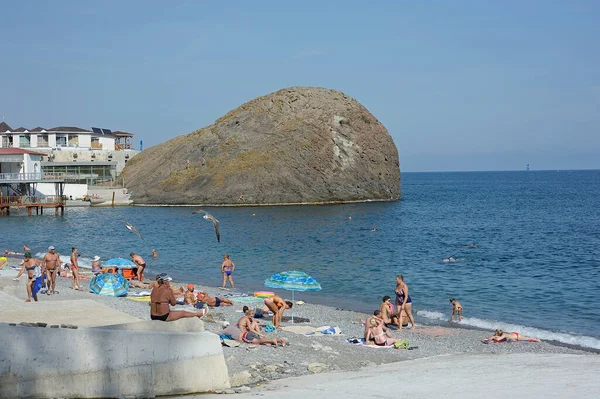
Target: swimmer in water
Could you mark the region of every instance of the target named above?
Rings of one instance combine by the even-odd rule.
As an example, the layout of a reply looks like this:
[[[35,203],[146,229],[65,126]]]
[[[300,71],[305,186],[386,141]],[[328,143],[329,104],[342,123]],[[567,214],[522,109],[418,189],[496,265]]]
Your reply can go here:
[[[153,259],[158,258],[159,255],[158,254],[156,250],[154,249],[152,249],[152,257],[155,258]]]
[[[456,260],[455,258],[451,257],[447,258],[445,258],[441,261],[446,262],[455,262]]]
[[[376,232],[377,230],[374,226],[371,231],[372,232]]]

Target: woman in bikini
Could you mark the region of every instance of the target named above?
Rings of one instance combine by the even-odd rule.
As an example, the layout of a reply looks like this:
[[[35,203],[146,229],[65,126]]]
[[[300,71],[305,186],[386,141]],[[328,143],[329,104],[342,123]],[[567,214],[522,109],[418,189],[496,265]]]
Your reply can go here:
[[[38,260],[32,259],[30,252],[25,252],[24,256],[24,260],[20,271],[15,278],[16,281],[26,270],[28,276],[28,280],[26,285],[27,293],[27,298],[25,302],[31,302],[34,280],[35,282],[34,273],[35,269],[40,263]],[[36,302],[38,301],[37,294],[32,296]]]
[[[383,330],[383,325],[373,318],[369,319],[369,328],[366,336],[364,341],[369,342],[370,339],[374,339],[376,345],[381,346],[390,346],[404,341],[399,339],[395,339],[388,336]],[[400,348],[400,346],[397,346],[396,349]]]
[[[396,275],[396,287],[395,291],[396,295],[396,316],[400,317],[404,309],[409,319],[411,324],[411,328],[415,328],[415,324],[414,319],[412,313],[412,302],[411,298],[409,294],[408,286],[404,283],[402,274]],[[399,326],[399,331],[402,331],[402,325]]]
[[[199,312],[192,312],[172,310],[171,311],[170,306],[176,306],[176,301],[175,296],[169,282],[172,280],[166,273],[162,273],[156,276],[156,286],[152,291],[150,296],[151,308],[151,320],[170,321],[174,321],[183,318],[195,317],[202,318],[208,311],[208,309],[203,309]]]
[[[503,342],[516,342],[520,341],[537,342],[542,342],[538,338],[521,335],[517,332],[508,333],[503,331],[502,329],[497,329],[494,336],[488,337],[484,343],[488,343],[490,340],[496,343]]]
[[[273,313],[273,317],[272,321],[275,328],[279,328],[282,317],[285,309],[291,309],[293,305],[291,301],[285,301],[277,295],[273,296],[274,297],[264,299],[264,303],[269,310]]]

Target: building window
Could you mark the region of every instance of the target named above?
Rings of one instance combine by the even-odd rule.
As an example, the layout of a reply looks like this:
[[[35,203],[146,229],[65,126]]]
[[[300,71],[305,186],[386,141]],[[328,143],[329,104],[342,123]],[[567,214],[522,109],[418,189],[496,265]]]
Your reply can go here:
[[[38,135],[37,147],[49,147],[48,140],[48,135],[46,134],[42,134],[44,135]]]
[[[80,137],[76,136],[69,136],[68,145],[70,147],[78,147],[79,142],[78,138]]]
[[[30,146],[30,137],[29,135],[25,136],[26,135],[20,135],[19,142],[19,146],[22,148],[29,148]]]
[[[56,146],[59,147],[66,147],[67,145],[67,136],[65,135],[57,135],[56,138]]]
[[[102,149],[102,144],[100,143],[100,139],[96,137],[92,137],[91,140],[91,148],[94,149]]]

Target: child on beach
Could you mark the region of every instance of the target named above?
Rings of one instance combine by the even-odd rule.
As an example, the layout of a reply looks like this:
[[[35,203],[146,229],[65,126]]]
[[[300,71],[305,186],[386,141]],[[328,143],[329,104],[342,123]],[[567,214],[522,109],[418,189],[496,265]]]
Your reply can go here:
[[[449,298],[449,300],[453,308],[452,314],[450,319],[450,323],[452,323],[455,315],[457,315],[459,322],[462,321],[462,305],[454,298]]]

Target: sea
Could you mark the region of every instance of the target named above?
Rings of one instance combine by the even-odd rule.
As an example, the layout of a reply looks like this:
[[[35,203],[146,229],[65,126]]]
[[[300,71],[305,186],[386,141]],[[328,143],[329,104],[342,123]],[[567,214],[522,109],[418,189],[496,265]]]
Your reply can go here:
[[[591,349],[600,349],[600,170],[573,171],[402,173],[402,199],[398,201],[335,205],[203,208],[220,220],[221,243],[217,242],[212,223],[193,213],[194,207],[162,207],[68,208],[62,217],[51,212],[33,217],[13,210],[10,216],[0,217],[4,249],[22,252],[25,243],[40,257],[51,244],[67,259],[72,247],[80,249],[82,265],[88,266],[96,254],[104,260],[116,257],[129,258],[130,251],[141,254],[148,263],[146,277],[166,271],[176,281],[214,286],[221,286],[220,263],[227,252],[236,265],[234,276],[236,290],[250,293],[265,289],[264,280],[280,271],[301,270],[314,277],[323,286],[320,292],[294,292],[296,300],[367,312],[377,309],[384,295],[394,297],[395,275],[402,274],[409,288],[417,323],[447,324],[451,311],[449,298],[454,297],[463,304],[464,320],[454,325],[491,330],[498,328]],[[143,236],[143,240],[125,228],[124,220],[136,226]],[[160,254],[156,260],[151,257],[152,248]],[[443,262],[451,256],[456,262]],[[287,298],[292,292],[279,292]]]

